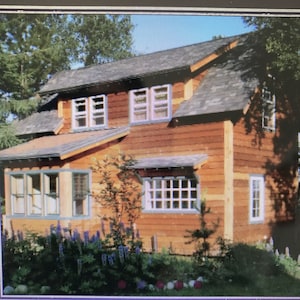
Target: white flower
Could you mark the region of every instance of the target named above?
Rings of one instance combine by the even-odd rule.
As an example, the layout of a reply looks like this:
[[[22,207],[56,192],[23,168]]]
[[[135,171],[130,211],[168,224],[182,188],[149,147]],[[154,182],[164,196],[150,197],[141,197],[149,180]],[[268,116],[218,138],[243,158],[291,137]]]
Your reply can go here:
[[[193,288],[194,286],[195,280],[190,280],[188,284],[189,286],[189,287]]]
[[[167,289],[169,290],[174,289],[174,282],[168,282],[166,286]]]

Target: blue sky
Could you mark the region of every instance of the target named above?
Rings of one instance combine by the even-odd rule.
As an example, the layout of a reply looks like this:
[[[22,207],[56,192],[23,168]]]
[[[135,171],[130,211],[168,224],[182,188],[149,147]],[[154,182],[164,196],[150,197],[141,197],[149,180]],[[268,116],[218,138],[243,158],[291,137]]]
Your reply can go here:
[[[132,15],[132,21],[135,26],[133,34],[134,42],[134,51],[138,54],[143,54],[182,46],[197,43],[204,41],[211,40],[213,36],[221,35],[225,37],[238,34],[245,33],[252,30],[244,24],[242,18],[239,16],[213,16],[163,15]]]

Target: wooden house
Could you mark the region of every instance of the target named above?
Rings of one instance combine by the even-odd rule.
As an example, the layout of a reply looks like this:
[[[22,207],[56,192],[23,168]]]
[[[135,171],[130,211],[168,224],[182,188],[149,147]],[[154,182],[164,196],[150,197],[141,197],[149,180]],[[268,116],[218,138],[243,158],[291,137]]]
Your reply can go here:
[[[97,176],[90,170],[94,159],[102,160],[105,155],[121,152],[133,156],[136,161],[134,167],[140,175],[140,187],[143,192],[141,217],[135,223],[147,250],[152,249],[154,236],[158,250],[171,248],[173,252],[188,254],[194,249],[186,244],[186,231],[199,228],[199,216],[194,206],[204,199],[211,212],[208,216],[208,224],[219,221],[216,235],[233,241],[256,242],[270,236],[273,224],[280,220],[293,219],[293,200],[297,185],[296,173],[289,173],[289,189],[280,190],[277,168],[270,167],[279,164],[281,157],[274,144],[282,120],[286,119],[286,114],[275,111],[280,99],[276,99],[270,85],[263,85],[255,70],[256,55],[246,35],[217,39],[201,43],[74,70],[64,71],[54,75],[41,89],[39,95],[45,100],[40,111],[14,124],[18,135],[29,140],[19,145],[0,152],[1,165],[4,170],[6,214],[3,219],[4,228],[10,232],[18,230],[31,230],[43,232],[59,221],[62,226],[76,228],[80,231],[96,232],[100,225],[101,208],[91,195],[91,191],[97,188]],[[289,160],[289,167],[297,167],[297,155]]]

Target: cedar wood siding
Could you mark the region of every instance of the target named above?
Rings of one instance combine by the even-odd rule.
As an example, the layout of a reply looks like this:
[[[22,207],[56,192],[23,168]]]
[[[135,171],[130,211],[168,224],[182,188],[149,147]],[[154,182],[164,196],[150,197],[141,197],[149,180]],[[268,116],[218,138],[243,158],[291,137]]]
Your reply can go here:
[[[196,171],[200,178],[201,192],[207,200],[212,212],[208,217],[208,221],[216,222],[219,217],[218,235],[223,235],[224,197],[224,126],[223,121],[209,123],[188,125],[173,127],[167,122],[132,126],[129,135],[121,139],[80,154],[64,161],[65,167],[73,169],[89,169],[94,158],[100,159],[106,154],[118,153],[119,150],[138,159],[146,156],[208,154],[208,161]],[[159,249],[172,247],[174,251],[188,254],[194,250],[193,246],[184,245],[187,240],[184,236],[187,229],[195,229],[199,227],[198,214],[150,213],[142,213],[140,218],[137,222],[137,226],[143,239],[146,250],[151,248],[151,237],[156,234]],[[116,126],[123,126],[129,123],[128,95],[127,91],[108,95],[108,113],[109,127]],[[99,215],[104,215],[98,203],[91,202],[91,218],[79,220],[71,219],[72,227],[81,231],[88,230],[94,232],[100,228],[100,220]],[[51,224],[55,225],[55,220],[45,220],[13,219],[14,229],[24,229],[25,223],[27,229],[40,231],[44,232]],[[59,103],[59,112],[64,118],[64,126],[60,133],[66,133],[71,131],[71,101],[64,100]],[[173,94],[173,112],[178,106],[184,99],[184,91],[186,87],[182,81],[173,84],[172,90]],[[92,190],[97,189],[97,174],[92,174]],[[196,80],[191,83],[194,90],[203,76],[199,75]],[[60,224],[67,227],[70,223],[67,219]],[[67,183],[61,188],[66,188]]]
[[[241,119],[234,127],[234,241],[252,242],[256,242],[264,239],[265,236],[270,238],[271,232],[271,228],[270,224],[274,219],[274,210],[272,206],[272,202],[270,192],[267,187],[270,179],[269,177],[265,177],[265,195],[264,218],[263,223],[254,224],[250,224],[249,217],[249,206],[250,196],[249,183],[250,175],[267,175],[264,166],[268,158],[273,157],[273,144],[272,139],[274,135],[274,132],[265,132],[265,136],[262,140],[260,146],[254,143],[254,133],[246,134],[244,119]]]

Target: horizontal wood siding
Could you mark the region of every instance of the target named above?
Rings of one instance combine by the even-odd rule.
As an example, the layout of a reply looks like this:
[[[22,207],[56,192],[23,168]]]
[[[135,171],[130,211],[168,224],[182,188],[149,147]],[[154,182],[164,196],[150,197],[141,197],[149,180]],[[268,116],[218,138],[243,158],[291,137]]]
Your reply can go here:
[[[266,170],[265,166],[268,159],[275,159],[273,151],[273,138],[275,133],[271,132],[265,132],[261,135],[254,130],[247,134],[246,132],[244,119],[241,119],[234,127],[234,213],[234,241],[255,242],[262,241],[266,235],[266,237],[270,237],[272,228],[270,224],[275,221],[274,218],[274,211],[270,191],[267,189],[270,178],[266,178],[265,187],[265,196],[264,221],[259,224],[250,224],[249,215],[250,196],[249,181],[250,175],[260,174],[266,176]]]

